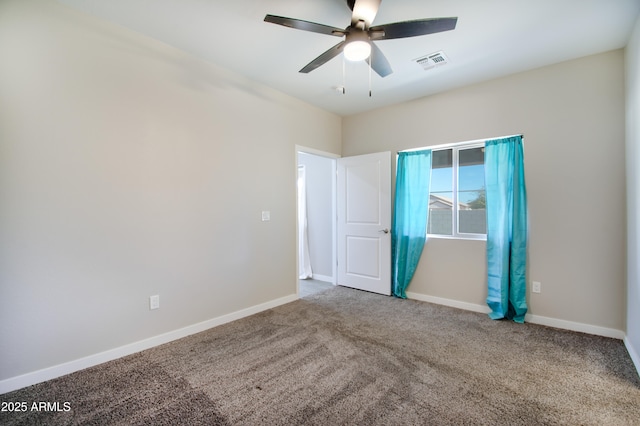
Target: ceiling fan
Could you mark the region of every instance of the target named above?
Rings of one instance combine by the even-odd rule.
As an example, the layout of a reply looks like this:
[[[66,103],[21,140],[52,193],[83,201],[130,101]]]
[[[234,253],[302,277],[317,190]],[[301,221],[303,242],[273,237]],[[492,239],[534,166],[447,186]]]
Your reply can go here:
[[[264,21],[296,29],[344,38],[342,41],[323,53],[300,70],[301,73],[309,73],[343,52],[346,58],[353,61],[366,60],[377,74],[384,77],[392,73],[392,68],[382,52],[373,42],[383,40],[404,38],[431,34],[455,29],[458,17],[437,18],[413,20],[373,26],[371,24],[377,13],[382,0],[346,0],[348,6],[352,12],[351,24],[344,29],[337,28],[302,20],[266,14]]]

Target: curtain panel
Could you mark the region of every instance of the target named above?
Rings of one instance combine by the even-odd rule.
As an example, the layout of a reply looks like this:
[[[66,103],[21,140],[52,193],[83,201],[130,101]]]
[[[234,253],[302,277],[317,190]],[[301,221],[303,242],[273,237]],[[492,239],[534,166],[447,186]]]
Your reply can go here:
[[[298,254],[299,266],[299,279],[309,279],[313,277],[309,248],[308,229],[307,200],[306,189],[306,170],[303,164],[302,166],[298,166],[298,179],[297,183],[298,197],[298,235],[299,239],[298,244],[299,256]]]
[[[424,247],[426,240],[431,171],[431,150],[421,150],[421,151],[399,152],[397,165],[394,215],[392,229],[392,282],[393,294],[397,297],[406,298],[406,290],[413,276]]]
[[[485,142],[485,175],[487,234],[487,277],[488,289],[487,304],[491,309],[490,318],[495,319],[506,318],[522,324],[527,311],[526,294],[526,268],[528,228],[527,200],[524,171],[522,135],[500,139]]]

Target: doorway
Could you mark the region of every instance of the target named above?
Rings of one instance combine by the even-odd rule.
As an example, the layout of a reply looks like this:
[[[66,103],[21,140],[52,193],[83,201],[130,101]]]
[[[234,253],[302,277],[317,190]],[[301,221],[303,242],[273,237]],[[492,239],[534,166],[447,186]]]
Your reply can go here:
[[[317,290],[326,288],[326,282],[336,286],[336,275],[335,254],[336,207],[335,203],[336,197],[336,160],[339,156],[334,154],[300,146],[296,146],[296,168],[298,172],[298,185],[304,185],[302,191],[299,186],[296,199],[298,213],[297,242],[298,246],[297,255],[298,296],[310,294]],[[304,292],[300,290],[301,285],[305,287]],[[306,227],[303,225],[306,219]]]

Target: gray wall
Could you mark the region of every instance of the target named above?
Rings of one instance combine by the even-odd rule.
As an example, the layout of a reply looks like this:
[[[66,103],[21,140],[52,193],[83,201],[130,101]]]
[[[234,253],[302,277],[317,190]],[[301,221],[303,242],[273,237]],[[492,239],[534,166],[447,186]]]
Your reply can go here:
[[[625,122],[624,55],[621,49],[502,78],[386,108],[348,117],[343,121],[343,156],[380,151],[391,151],[524,133],[525,137],[525,167],[530,213],[529,279],[542,282],[541,294],[528,294],[529,312],[534,315],[614,330],[625,330],[626,293],[625,254]],[[485,305],[486,293],[485,241],[429,239],[409,292],[474,305]]]
[[[0,380],[58,365],[285,297],[296,295],[296,144],[304,133],[306,147],[340,154],[341,118],[201,61],[175,49],[116,26],[104,23],[51,1],[7,0],[0,2],[0,278]],[[160,294],[160,310],[149,311],[149,295]],[[271,222],[261,222],[261,210],[271,210]]]
[[[304,153],[298,153],[298,165],[304,165],[306,169],[308,226],[309,240],[309,250],[314,278],[331,281],[333,277],[333,223],[332,219],[333,197],[333,182],[332,177],[334,160],[326,157]]]
[[[637,368],[640,372],[640,234],[640,174],[638,170],[640,166],[640,18],[637,19],[633,35],[626,49],[627,103],[626,117],[627,141],[626,147],[627,167],[627,222],[628,226],[627,247],[627,346],[634,357]]]

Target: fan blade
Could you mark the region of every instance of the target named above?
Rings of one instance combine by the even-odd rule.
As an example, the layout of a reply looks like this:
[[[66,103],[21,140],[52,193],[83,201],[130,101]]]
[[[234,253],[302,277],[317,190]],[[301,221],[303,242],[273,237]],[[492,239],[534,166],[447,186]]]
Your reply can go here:
[[[391,67],[388,61],[382,52],[375,44],[376,43],[370,42],[372,48],[370,57],[366,59],[366,62],[371,64],[371,68],[381,77],[385,77],[393,72]]]
[[[342,52],[345,41],[342,41],[325,52],[312,61],[299,71],[301,73],[308,73],[314,70],[327,62]]]
[[[457,17],[452,17],[448,18],[438,18],[418,20],[400,22],[376,26],[369,29],[369,33],[372,40],[382,40],[404,38],[431,34],[455,29],[457,21]]]
[[[266,15],[263,21],[301,30],[340,37],[345,36],[345,30],[320,24],[297,19],[277,16],[273,15]]]
[[[352,16],[351,23],[353,27],[361,20],[365,22],[367,28],[371,25],[377,13],[380,6],[381,0],[354,0],[356,1],[347,0],[349,7],[353,11]]]

